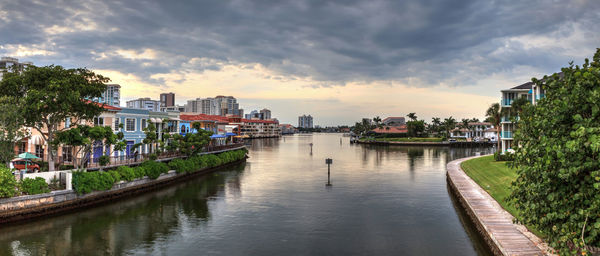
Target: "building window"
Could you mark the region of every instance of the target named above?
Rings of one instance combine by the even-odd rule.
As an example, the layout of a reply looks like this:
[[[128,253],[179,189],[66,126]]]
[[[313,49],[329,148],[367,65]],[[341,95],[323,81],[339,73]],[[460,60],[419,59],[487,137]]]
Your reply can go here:
[[[181,127],[181,131],[179,132],[184,133],[185,133],[185,127],[183,124]]]
[[[147,120],[145,119],[141,119],[141,128],[142,130],[146,128],[147,126]]]
[[[27,144],[27,142],[20,142],[19,145],[18,150],[19,154],[24,153],[26,152]]]
[[[62,154],[63,162],[72,162],[72,147],[68,146],[64,146],[62,149]]]
[[[133,118],[128,118],[127,117],[125,126],[126,131],[131,132],[135,131],[135,119]]]
[[[120,119],[119,118],[115,118],[114,125],[114,130],[117,131],[119,130]]]
[[[104,124],[104,118],[100,117],[96,117],[98,118],[94,118],[94,126],[103,126]]]
[[[65,128],[69,128],[71,124],[71,118],[69,117],[67,117],[65,121]]]
[[[42,145],[35,145],[35,155],[41,158],[42,160],[44,157],[44,150]]]

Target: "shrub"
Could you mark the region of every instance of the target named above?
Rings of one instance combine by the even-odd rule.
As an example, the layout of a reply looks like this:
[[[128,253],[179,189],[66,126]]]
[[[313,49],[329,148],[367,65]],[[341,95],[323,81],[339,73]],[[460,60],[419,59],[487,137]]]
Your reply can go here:
[[[99,157],[99,165],[101,166],[105,166],[109,164],[110,162],[110,157],[106,155],[103,155]]]
[[[69,170],[74,169],[74,165],[60,165],[59,168],[59,170]]]
[[[134,172],[134,177],[137,178],[142,178],[146,176],[146,172],[144,168],[140,166],[132,168]]]
[[[26,194],[31,195],[46,193],[50,192],[50,191],[49,187],[44,178],[40,177],[36,177],[35,179],[29,178],[25,178],[21,183],[21,191]]]
[[[150,160],[142,163],[141,166],[145,171],[147,176],[152,179],[155,179],[159,177],[161,173],[167,173],[169,169],[167,165],[167,164],[161,162],[151,161]]]
[[[171,161],[170,161],[168,165],[170,169],[172,169],[179,173],[187,172],[188,171],[187,163],[191,163],[191,161],[189,160],[175,159]]]
[[[14,175],[10,170],[6,168],[0,167],[0,198],[5,197],[11,197],[17,194],[16,186],[17,188],[17,183]]]
[[[112,176],[112,177],[115,183],[116,182],[117,182],[121,180],[121,176],[119,172],[112,170],[107,172]]]
[[[150,160],[154,161],[158,159],[158,157],[156,153],[151,153],[153,154],[149,154],[149,156],[148,156]]]
[[[221,165],[222,162],[220,158],[215,155],[211,154],[202,156],[202,157],[207,167],[215,167]]]
[[[79,195],[89,193],[93,191],[98,191],[107,190],[111,189],[115,181],[112,175],[107,172],[85,172],[79,171],[73,173],[73,188]]]
[[[55,177],[51,179],[49,184],[48,185],[51,191],[52,190],[58,190],[65,189],[64,185],[60,183],[60,180]]]
[[[120,174],[121,178],[127,181],[132,181],[136,178],[136,174],[133,168],[126,166],[120,166],[116,169],[116,173],[117,172]]]
[[[500,153],[502,152],[496,152],[494,153],[494,157],[495,161],[513,161],[514,159],[514,154],[510,152],[506,151],[508,152]]]

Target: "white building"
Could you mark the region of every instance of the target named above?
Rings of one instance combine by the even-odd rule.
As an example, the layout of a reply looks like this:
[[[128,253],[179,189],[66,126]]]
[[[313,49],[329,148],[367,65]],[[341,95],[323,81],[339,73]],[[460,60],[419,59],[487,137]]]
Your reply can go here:
[[[271,111],[269,109],[263,108],[265,109],[260,110],[260,114],[261,113],[264,120],[268,120],[271,119]]]
[[[214,98],[197,98],[193,100],[188,100],[185,106],[185,112],[192,113],[198,113],[210,115],[216,115],[225,116],[229,114],[239,116],[243,114],[243,110],[239,109],[239,105],[234,97],[230,96],[218,96]]]
[[[528,82],[521,85],[506,90],[502,90],[501,106],[504,114],[501,118],[501,133],[500,137],[501,141],[501,152],[504,152],[513,148],[513,139],[515,127],[514,123],[511,122],[510,109],[513,101],[519,98],[526,98],[534,105],[545,96],[545,90],[532,82]],[[558,75],[562,77],[562,72]],[[545,79],[541,79],[542,83]]]
[[[313,117],[310,115],[303,115],[298,117],[298,128],[313,128]]]
[[[406,124],[405,119],[404,117],[388,117],[384,119],[383,118],[382,123],[386,126],[399,126],[404,125]]]
[[[32,65],[33,65],[32,62],[19,62],[18,58],[6,57],[1,57],[0,60],[0,79],[1,81],[4,73],[5,72],[14,71],[12,70],[16,68],[18,71],[22,71],[25,67]]]
[[[120,90],[121,86],[118,84],[106,84],[107,87],[105,91],[100,98],[97,98],[92,101],[94,101],[108,105],[115,106],[120,106]]]
[[[160,110],[160,101],[156,100],[153,100],[149,98],[138,98],[140,99],[131,100],[126,102],[126,104],[127,108],[140,109],[144,109],[150,111],[159,112]]]

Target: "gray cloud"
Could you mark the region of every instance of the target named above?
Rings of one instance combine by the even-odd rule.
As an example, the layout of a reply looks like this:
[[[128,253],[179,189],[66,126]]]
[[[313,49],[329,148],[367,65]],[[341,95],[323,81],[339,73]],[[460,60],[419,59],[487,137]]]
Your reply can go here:
[[[55,63],[70,66],[85,66],[97,69],[112,69],[135,74],[154,84],[161,84],[162,80],[150,79],[151,74],[173,72],[181,70],[217,70],[225,63],[260,63],[284,76],[295,77],[309,77],[316,80],[314,87],[341,85],[351,81],[393,80],[410,82],[415,86],[428,86],[443,83],[454,85],[472,84],[477,80],[495,73],[510,72],[517,65],[531,66],[543,72],[554,72],[571,60],[579,61],[581,56],[590,56],[600,38],[595,27],[600,18],[600,2],[592,0],[564,1],[487,1],[465,0],[454,1],[432,0],[386,1],[381,0],[359,1],[322,1],[300,0],[278,1],[132,1],[40,2],[0,0],[0,11],[10,14],[0,22],[0,45],[18,44],[43,46],[56,54],[49,56],[32,56],[26,59],[42,64]],[[136,50],[152,49],[160,53],[155,60],[131,59],[113,54],[117,49]],[[548,43],[530,46],[524,42],[510,40],[525,36],[544,39]],[[582,38],[570,44],[561,41],[572,36],[579,31]],[[210,64],[189,62],[195,57],[213,60]],[[581,48],[580,56],[568,54]],[[59,33],[61,29],[73,29],[67,33]],[[103,52],[106,58],[97,58]]]

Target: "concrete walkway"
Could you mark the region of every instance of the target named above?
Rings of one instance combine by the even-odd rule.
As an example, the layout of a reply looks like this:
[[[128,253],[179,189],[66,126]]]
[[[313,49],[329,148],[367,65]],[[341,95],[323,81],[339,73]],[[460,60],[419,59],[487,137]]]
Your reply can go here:
[[[491,196],[469,177],[465,174],[460,165],[463,161],[471,159],[476,157],[470,157],[453,161],[447,164],[447,176],[449,185],[460,201],[462,206],[470,217],[488,245],[496,255],[553,255],[548,252],[548,246],[539,238],[527,230],[523,225],[513,224],[513,216],[502,208]]]

